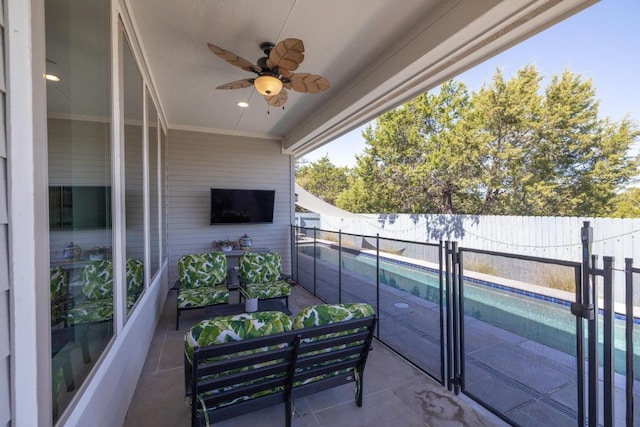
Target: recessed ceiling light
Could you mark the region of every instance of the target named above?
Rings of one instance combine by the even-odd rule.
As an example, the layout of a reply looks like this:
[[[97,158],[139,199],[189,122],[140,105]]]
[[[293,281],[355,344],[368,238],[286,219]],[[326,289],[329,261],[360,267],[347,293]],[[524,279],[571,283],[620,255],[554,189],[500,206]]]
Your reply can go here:
[[[45,74],[45,76],[44,76],[46,80],[54,82],[59,82],[60,80],[61,79],[57,76],[52,74]]]
[[[244,108],[248,107],[250,105],[246,102],[242,101],[237,103],[238,106]]]

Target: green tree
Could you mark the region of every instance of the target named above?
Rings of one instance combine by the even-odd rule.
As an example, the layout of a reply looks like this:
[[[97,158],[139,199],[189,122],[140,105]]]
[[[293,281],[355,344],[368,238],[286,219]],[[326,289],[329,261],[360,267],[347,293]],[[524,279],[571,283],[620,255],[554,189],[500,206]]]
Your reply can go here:
[[[365,213],[376,212],[375,199],[371,197],[371,193],[367,188],[362,178],[351,176],[349,182],[349,187],[338,195],[336,202],[336,206],[348,211],[356,213]]]
[[[437,93],[424,94],[381,116],[362,134],[367,142],[364,154],[358,157],[350,188],[340,196],[339,201],[344,209],[374,212],[501,214],[508,215],[607,215],[613,213],[615,194],[637,175],[638,160],[628,157],[629,148],[639,135],[636,125],[627,118],[618,122],[599,118],[593,83],[567,71],[553,77],[546,88],[541,88],[542,75],[532,66],[525,66],[508,80],[497,69],[490,84],[469,96],[463,83],[447,81]]]
[[[472,96],[468,118],[468,129],[477,143],[469,149],[476,150],[478,162],[475,166],[475,178],[469,189],[475,199],[468,213],[489,214],[522,214],[530,197],[529,190],[538,177],[540,146],[539,147],[542,109],[542,102],[538,92],[541,78],[533,67],[525,67],[517,72],[514,78],[506,81],[499,70],[494,74],[492,83],[487,87],[483,87]]]
[[[623,218],[640,218],[640,188],[631,188],[617,196],[614,200],[615,209],[611,215],[612,217]]]
[[[611,214],[613,210],[613,201],[617,191],[625,186],[637,173],[638,161],[628,156],[631,145],[640,134],[633,122],[626,118],[616,123],[607,118],[599,118],[598,105],[591,80],[582,81],[580,77],[566,70],[561,76],[554,76],[545,91],[544,118],[544,127],[541,134],[544,151],[544,160],[548,166],[538,174],[547,191],[541,195],[546,201],[544,210],[541,214],[553,215],[604,216]]]
[[[317,197],[321,198],[328,203],[335,205],[338,195],[348,187],[348,178],[350,171],[348,167],[340,167],[333,165],[327,154],[315,162],[299,162],[296,166],[296,182],[306,190]]]
[[[474,142],[466,137],[463,130],[465,126],[463,117],[468,101],[465,84],[450,81],[442,85],[438,94],[422,94],[401,106],[380,116],[374,126],[367,127],[363,133],[367,145],[363,155],[357,157],[354,184],[340,198],[341,207],[350,210],[367,208],[369,212],[396,212],[413,213],[436,212],[454,213],[454,202],[463,203],[458,193],[464,190],[467,178],[472,175],[469,165],[472,161],[474,152],[467,147]]]

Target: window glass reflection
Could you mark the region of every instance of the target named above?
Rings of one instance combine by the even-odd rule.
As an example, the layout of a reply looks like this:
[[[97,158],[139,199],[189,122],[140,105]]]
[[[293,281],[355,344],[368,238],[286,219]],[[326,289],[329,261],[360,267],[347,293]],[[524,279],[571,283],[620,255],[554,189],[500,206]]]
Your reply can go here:
[[[150,214],[150,257],[151,277],[156,274],[160,262],[159,246],[160,236],[159,219],[158,162],[158,143],[158,116],[151,97],[147,91],[148,113],[148,133],[149,173],[149,192]]]
[[[160,172],[161,180],[161,202],[160,204],[162,224],[161,241],[161,257],[165,257],[167,253],[168,231],[167,204],[167,191],[166,170],[167,136],[166,132],[162,129],[161,136],[161,143],[160,147],[161,159],[161,168]]]
[[[47,73],[56,75],[60,81],[47,81],[47,108],[50,252],[51,341],[53,420],[55,421],[68,405],[113,335],[113,272],[111,258],[112,236],[111,122],[109,1],[47,0],[45,4]]]
[[[131,311],[144,289],[144,247],[143,150],[144,141],[143,136],[144,117],[143,106],[143,81],[131,48],[126,38],[123,44],[123,62],[124,110],[125,130],[124,128],[125,146],[125,201],[126,223],[126,259],[127,311]]]

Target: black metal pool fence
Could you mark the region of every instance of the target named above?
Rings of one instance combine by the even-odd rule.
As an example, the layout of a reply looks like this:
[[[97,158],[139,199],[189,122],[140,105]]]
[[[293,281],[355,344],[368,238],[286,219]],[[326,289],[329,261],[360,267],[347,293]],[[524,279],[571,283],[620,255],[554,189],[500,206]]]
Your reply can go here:
[[[292,273],[298,283],[327,303],[369,302],[376,308],[379,320],[375,337],[456,394],[464,393],[510,424],[547,425],[634,425],[635,400],[634,387],[639,390],[640,354],[634,354],[634,342],[640,338],[640,320],[634,316],[634,285],[640,282],[640,270],[629,257],[625,259],[624,284],[614,284],[614,259],[604,255],[601,263],[591,251],[593,231],[587,221],[581,229],[582,259],[577,262],[465,248],[452,241],[426,243],[292,226]],[[622,285],[623,302],[616,303],[614,289]],[[616,403],[625,402],[624,408],[616,407]]]

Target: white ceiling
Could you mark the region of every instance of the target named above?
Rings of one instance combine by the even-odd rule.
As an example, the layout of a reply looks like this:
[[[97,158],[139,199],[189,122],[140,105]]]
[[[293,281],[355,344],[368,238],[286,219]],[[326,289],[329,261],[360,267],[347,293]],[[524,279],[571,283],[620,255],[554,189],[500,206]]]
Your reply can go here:
[[[319,0],[125,0],[137,31],[169,128],[208,131],[280,139],[284,150],[300,156],[374,118],[381,113],[426,90],[595,2],[595,0]],[[303,94],[291,91],[284,110],[269,106],[254,88],[231,90],[215,90],[216,85],[255,76],[229,64],[209,51],[207,43],[218,45],[254,63],[263,54],[258,47],[262,41],[277,42],[286,38],[300,38],[305,44],[305,59],[296,71],[323,75],[332,85],[327,91],[316,94]],[[251,105],[245,109],[235,106],[242,99]]]

